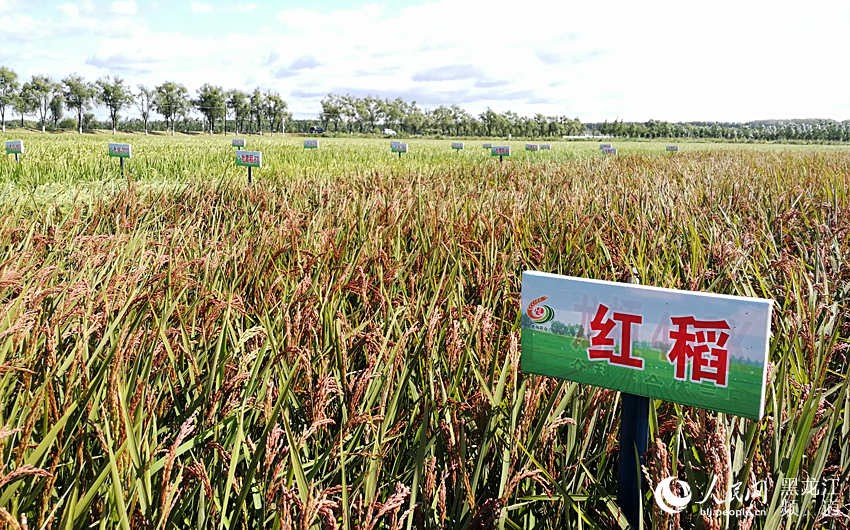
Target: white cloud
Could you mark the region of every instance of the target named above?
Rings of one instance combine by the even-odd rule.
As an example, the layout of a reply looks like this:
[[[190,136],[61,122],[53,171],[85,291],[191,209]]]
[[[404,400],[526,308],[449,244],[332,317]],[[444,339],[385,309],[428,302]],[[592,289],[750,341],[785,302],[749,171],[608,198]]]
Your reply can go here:
[[[201,2],[191,2],[191,11],[194,13],[208,13],[212,11],[213,7],[209,4]]]
[[[59,4],[57,19],[32,11],[27,32],[15,32],[12,20],[6,27],[12,34],[10,52],[31,59],[12,66],[30,73],[53,72],[59,77],[74,71],[92,78],[115,72],[134,84],[177,80],[192,90],[207,82],[248,90],[257,86],[279,91],[298,115],[319,113],[321,96],[331,91],[414,99],[427,106],[456,102],[476,114],[489,106],[496,110],[576,116],[587,121],[622,119],[733,120],[791,117],[850,118],[850,104],[843,92],[850,81],[850,73],[838,63],[850,17],[850,6],[836,1],[811,0],[803,7],[780,0],[721,0],[708,4],[611,0],[603,6],[541,0],[518,9],[515,3],[433,0],[425,4],[398,7],[369,4],[357,9],[330,10],[312,5],[272,12],[255,4],[216,6],[198,1],[174,9],[213,13],[203,20],[228,28],[212,30],[205,24],[188,24],[180,34],[158,29],[162,14],[148,7],[135,17],[91,13],[84,4]],[[84,44],[57,44],[36,55],[43,42],[67,35],[85,35]],[[137,12],[135,2],[112,2],[110,13]],[[232,25],[230,18],[252,10],[250,24]]]
[[[77,6],[73,4],[69,3],[64,3],[57,6],[57,9],[65,16],[71,18],[75,18],[79,16],[79,10]]]
[[[109,11],[113,14],[118,15],[132,16],[137,14],[137,5],[135,1],[116,1],[111,3]]]

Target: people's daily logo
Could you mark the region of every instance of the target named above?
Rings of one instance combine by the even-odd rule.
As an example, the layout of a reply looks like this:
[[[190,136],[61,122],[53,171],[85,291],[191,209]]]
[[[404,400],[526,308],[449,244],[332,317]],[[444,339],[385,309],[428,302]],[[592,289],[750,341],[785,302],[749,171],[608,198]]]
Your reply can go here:
[[[687,482],[677,479],[677,477],[668,477],[659,482],[654,491],[654,497],[657,504],[662,511],[669,514],[677,514],[683,511],[691,499],[691,489]],[[672,488],[673,484],[677,484],[682,492],[681,496],[674,492]]]

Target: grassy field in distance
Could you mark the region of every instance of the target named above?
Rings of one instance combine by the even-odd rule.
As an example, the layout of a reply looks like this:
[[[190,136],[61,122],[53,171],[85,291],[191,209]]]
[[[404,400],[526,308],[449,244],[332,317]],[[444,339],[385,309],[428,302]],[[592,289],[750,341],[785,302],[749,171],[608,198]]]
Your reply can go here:
[[[245,136],[248,150],[262,150],[264,164],[249,187],[245,168],[236,168],[230,135],[40,134],[10,130],[2,139],[24,139],[25,155],[0,160],[0,510],[37,527],[206,528],[316,528],[618,528],[616,463],[619,393],[520,372],[519,291],[524,268],[622,282],[635,266],[643,284],[775,299],[765,419],[759,422],[653,400],[647,479],[678,475],[700,500],[713,477],[724,494],[737,484],[769,480],[768,498],[732,500],[727,507],[763,509],[751,528],[809,528],[818,525],[828,497],[812,493],[796,495],[797,515],[784,515],[782,479],[838,481],[838,500],[847,504],[850,463],[847,352],[850,347],[850,149],[845,146],[550,140],[551,152],[526,153],[525,141],[467,140],[464,152],[451,152],[450,140],[406,140],[411,151],[400,159],[390,151],[390,139],[324,139],[317,150],[304,150],[301,136]],[[702,516],[694,503],[675,518],[658,511],[648,491],[644,511],[648,528],[735,528],[735,518]],[[133,143],[129,185],[107,152],[107,142]],[[500,165],[480,144],[511,144],[514,155]],[[600,142],[619,148],[617,157],[599,153]],[[670,143],[681,146],[678,154],[663,152]]]

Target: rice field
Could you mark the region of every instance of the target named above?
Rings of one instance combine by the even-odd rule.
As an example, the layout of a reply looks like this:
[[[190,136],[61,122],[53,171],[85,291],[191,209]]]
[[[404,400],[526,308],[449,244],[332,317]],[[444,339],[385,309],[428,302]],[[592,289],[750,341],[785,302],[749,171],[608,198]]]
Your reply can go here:
[[[848,528],[850,401],[847,373],[850,338],[850,149],[842,146],[739,145],[678,142],[680,153],[664,153],[665,142],[613,142],[620,154],[605,157],[594,142],[550,142],[553,150],[530,153],[512,141],[512,156],[500,165],[475,139],[453,153],[448,140],[412,140],[402,158],[390,152],[389,139],[320,139],[319,150],[305,150],[299,137],[247,136],[247,149],[263,151],[263,164],[249,187],[246,169],[235,167],[231,137],[7,133],[3,140],[24,139],[23,161],[0,160],[0,519],[7,528],[525,528],[626,528],[616,505],[617,434],[620,398],[615,391],[520,373],[520,272],[529,269],[624,282],[633,266],[645,284],[775,299],[765,419],[759,422],[652,400],[643,521],[646,528]],[[700,500],[711,485],[728,514],[703,514],[696,502],[676,516],[658,510],[650,490],[662,477],[686,479]],[[125,180],[105,149],[111,140],[134,144]],[[803,486],[832,484],[831,495]]]

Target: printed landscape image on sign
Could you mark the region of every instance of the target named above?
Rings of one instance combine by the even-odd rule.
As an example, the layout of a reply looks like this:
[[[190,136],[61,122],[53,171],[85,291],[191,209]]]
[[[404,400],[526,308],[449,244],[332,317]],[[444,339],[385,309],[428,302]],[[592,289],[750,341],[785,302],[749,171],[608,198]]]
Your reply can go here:
[[[491,149],[491,156],[510,156],[510,146],[493,146]]]
[[[305,139],[304,142],[304,148],[307,149],[317,149],[318,147],[318,139]]]
[[[406,153],[407,151],[407,145],[406,143],[396,142],[392,142],[391,145],[391,151],[394,153]]]
[[[23,144],[22,140],[16,140],[12,141],[5,141],[5,148],[6,154],[23,154]]]
[[[235,138],[233,139],[232,140],[232,146],[234,147],[238,147],[243,148],[247,145],[245,139],[241,138]]]
[[[243,151],[241,150],[236,152],[236,166],[242,166],[255,167],[262,168],[262,152],[256,151]]]
[[[528,151],[538,151],[539,147],[538,144],[526,144],[525,146],[525,150]]]
[[[521,371],[549,376],[756,419],[762,418],[771,317],[772,300],[694,292],[571,277],[526,270],[522,275],[521,310]]]
[[[459,150],[463,150],[464,148],[464,143],[462,142],[452,142],[451,147],[452,149]]]
[[[108,143],[108,153],[110,157],[128,158],[132,158],[132,149],[130,144]]]

